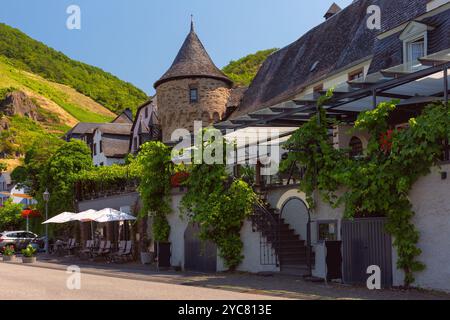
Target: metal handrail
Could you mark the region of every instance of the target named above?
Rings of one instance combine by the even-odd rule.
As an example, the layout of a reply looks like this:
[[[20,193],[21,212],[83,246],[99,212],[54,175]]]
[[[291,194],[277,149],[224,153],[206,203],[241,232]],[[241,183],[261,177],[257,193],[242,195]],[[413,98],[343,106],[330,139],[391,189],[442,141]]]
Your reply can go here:
[[[261,260],[265,259],[260,263],[264,264],[272,264],[279,265],[279,260],[278,255],[280,247],[280,223],[279,219],[275,218],[273,214],[260,202],[255,202],[255,208],[254,213],[252,217],[252,223],[262,234],[266,238],[270,245],[270,248],[267,243],[262,241],[260,250],[262,251]],[[273,257],[274,263],[268,263],[266,259],[269,254],[269,249]]]

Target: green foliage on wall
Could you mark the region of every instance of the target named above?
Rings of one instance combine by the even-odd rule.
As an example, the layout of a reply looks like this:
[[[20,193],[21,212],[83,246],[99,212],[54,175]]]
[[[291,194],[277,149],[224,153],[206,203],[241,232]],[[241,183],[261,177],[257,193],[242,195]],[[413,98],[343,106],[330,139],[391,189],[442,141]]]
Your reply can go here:
[[[108,166],[93,167],[92,169],[82,171],[76,175],[76,180],[81,182],[100,183],[106,184],[110,183],[114,183],[120,181],[125,181],[129,179],[135,179],[139,178],[140,174],[137,170],[136,166],[132,164],[126,165],[112,164],[114,165]]]
[[[170,233],[170,226],[167,220],[167,215],[171,213],[171,200],[170,196],[171,190],[171,184],[170,180],[174,170],[174,165],[171,159],[171,149],[167,146],[160,142],[150,141],[141,146],[141,149],[136,159],[137,170],[140,172],[140,183],[138,189],[143,205],[141,214],[147,216],[149,213],[153,220],[153,232],[154,240],[164,242],[168,241]]]
[[[250,216],[253,212],[254,205],[257,200],[257,196],[249,185],[242,180],[232,180],[226,170],[225,164],[206,164],[204,160],[189,167],[189,177],[186,184],[188,189],[182,200],[181,209],[191,217],[192,222],[200,224],[200,237],[205,240],[212,240],[218,247],[220,256],[225,260],[225,264],[230,270],[234,270],[241,262],[243,258],[242,253],[243,244],[240,238],[240,233],[244,220]],[[225,141],[218,139],[209,139],[203,143],[203,150],[211,150],[228,150]],[[224,155],[223,163],[227,163]],[[197,141],[204,141],[200,137]]]
[[[268,56],[278,49],[269,49],[256,52],[255,54],[251,54],[244,57],[236,61],[232,61],[226,66],[222,70],[236,85],[241,86],[249,86],[259,70],[259,69]]]
[[[288,142],[291,148],[302,151],[291,152],[283,167],[287,167],[295,161],[307,167],[306,174],[299,188],[307,194],[310,205],[314,206],[313,195],[315,190],[319,191],[323,199],[335,206],[344,205],[346,218],[379,215],[387,217],[387,231],[395,237],[394,241],[399,257],[397,266],[405,272],[404,285],[408,286],[414,282],[414,273],[422,270],[425,266],[417,259],[422,252],[417,246],[419,234],[412,221],[414,214],[408,195],[413,185],[420,177],[429,173],[431,167],[437,164],[442,153],[442,141],[450,136],[450,107],[439,104],[428,106],[419,117],[409,119],[409,127],[401,130],[394,129],[390,133],[390,140],[387,145],[379,139],[385,136],[388,129],[388,116],[397,109],[394,102],[382,103],[374,110],[361,113],[355,123],[354,130],[365,130],[371,135],[364,158],[351,159],[345,151],[334,149],[330,144],[326,128],[333,124],[326,120],[323,109],[320,114],[320,123],[317,115],[297,131]],[[338,195],[336,191],[342,186],[346,191]]]
[[[70,59],[62,53],[48,47],[42,43],[31,38],[20,31],[4,24],[0,23],[0,55],[4,55],[12,61],[15,66],[21,69],[35,73],[49,80],[70,86],[79,92],[84,94],[113,111],[118,113],[128,107],[134,110],[147,99],[147,95],[141,90],[129,83],[123,81],[99,68],[95,67]]]

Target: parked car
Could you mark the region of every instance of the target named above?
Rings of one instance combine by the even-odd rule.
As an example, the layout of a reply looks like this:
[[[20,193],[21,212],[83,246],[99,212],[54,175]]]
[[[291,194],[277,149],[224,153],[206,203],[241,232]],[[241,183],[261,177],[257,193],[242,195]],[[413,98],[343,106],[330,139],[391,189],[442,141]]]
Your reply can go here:
[[[2,252],[6,246],[13,245],[17,253],[18,252],[26,248],[30,243],[34,246],[40,247],[43,242],[41,238],[37,235],[31,232],[23,231],[5,231],[0,234],[0,252]]]

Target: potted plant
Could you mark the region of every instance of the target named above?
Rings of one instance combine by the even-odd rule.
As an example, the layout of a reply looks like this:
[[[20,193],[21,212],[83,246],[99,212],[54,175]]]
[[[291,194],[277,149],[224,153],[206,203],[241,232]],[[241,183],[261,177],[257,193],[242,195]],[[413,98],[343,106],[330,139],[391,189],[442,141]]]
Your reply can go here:
[[[151,240],[146,238],[142,240],[141,257],[141,262],[143,265],[152,263],[154,258],[154,253],[150,251],[151,241]]]
[[[3,257],[3,261],[8,262],[15,262],[16,260],[15,250],[13,245],[9,245],[4,248]]]
[[[36,257],[35,255],[37,250],[31,245],[28,245],[26,249],[24,249],[21,251],[23,256],[22,261],[24,263],[35,263],[36,261]]]

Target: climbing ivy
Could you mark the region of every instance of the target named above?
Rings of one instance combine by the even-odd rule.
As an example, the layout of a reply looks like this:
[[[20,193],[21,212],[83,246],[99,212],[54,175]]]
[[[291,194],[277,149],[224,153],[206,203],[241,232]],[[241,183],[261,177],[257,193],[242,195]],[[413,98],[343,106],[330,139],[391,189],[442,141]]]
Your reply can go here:
[[[295,132],[289,140],[287,145],[293,150],[281,167],[286,168],[296,162],[308,167],[299,189],[306,193],[310,204],[314,206],[313,191],[318,190],[324,200],[336,207],[343,204],[345,208],[345,217],[350,218],[358,216],[385,216],[388,220],[386,228],[389,233],[393,235],[399,258],[397,266],[405,272],[404,282],[406,287],[414,282],[414,273],[424,269],[424,264],[417,260],[422,251],[417,247],[419,234],[412,221],[414,214],[408,195],[413,185],[420,177],[429,173],[432,166],[436,165],[442,152],[442,141],[450,136],[450,112],[448,106],[437,104],[427,106],[419,117],[410,119],[408,128],[389,130],[388,118],[396,108],[395,101],[388,103],[382,103],[375,109],[361,113],[354,125],[354,132],[363,130],[371,134],[364,157],[355,159],[349,157],[345,150],[338,150],[332,147],[328,135],[327,128],[334,124],[327,119],[323,110]],[[345,191],[343,194],[337,192],[342,186]]]
[[[138,189],[143,205],[141,215],[149,215],[154,219],[152,224],[154,240],[163,242],[168,241],[170,233],[170,226],[167,220],[167,216],[171,211],[171,200],[170,196],[171,188],[170,180],[174,170],[174,165],[171,160],[171,149],[167,146],[160,142],[150,141],[141,146],[141,149],[136,159],[136,165],[140,168],[136,169],[140,174],[140,183]]]
[[[182,199],[181,206],[182,211],[189,215],[192,221],[200,225],[200,238],[213,241],[218,247],[220,256],[224,259],[228,269],[233,270],[241,263],[243,257],[242,252],[243,244],[240,238],[240,233],[244,220],[252,214],[254,204],[257,198],[251,187],[241,179],[233,180],[227,172],[226,167],[226,154],[220,157],[220,163],[208,164],[204,161],[195,161],[189,168],[189,177],[186,183],[188,190]],[[227,150],[227,144],[224,139],[204,138],[207,132],[209,137],[215,134],[210,134],[212,129],[206,129],[197,141],[203,141],[202,150],[214,152],[220,150]]]

